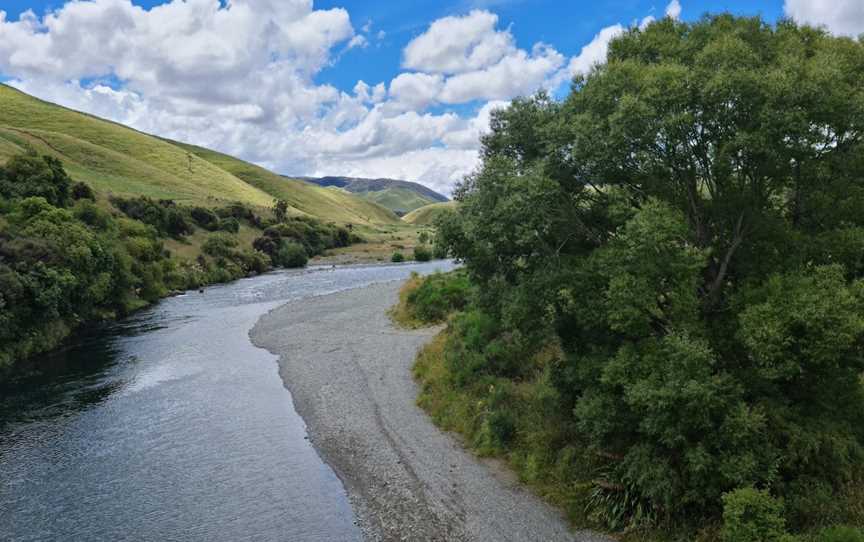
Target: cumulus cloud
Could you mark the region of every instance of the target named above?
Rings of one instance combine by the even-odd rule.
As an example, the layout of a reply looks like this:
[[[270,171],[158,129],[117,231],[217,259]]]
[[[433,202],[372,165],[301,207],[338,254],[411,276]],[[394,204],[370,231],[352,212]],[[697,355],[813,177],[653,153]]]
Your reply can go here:
[[[403,67],[419,71],[445,73],[458,73],[479,70],[498,62],[501,58],[515,50],[514,40],[510,31],[500,31],[496,29],[498,16],[485,10],[475,10],[462,17],[454,16],[444,17],[433,22],[426,32],[412,40],[404,49]]]
[[[430,103],[458,104],[481,100],[501,100],[532,93],[541,88],[566,62],[565,57],[548,44],[536,43],[530,52],[516,47],[514,38],[509,29],[498,29],[498,16],[486,10],[474,10],[464,16],[450,16],[434,21],[427,30],[412,40],[404,49],[403,67],[424,73],[429,84],[423,90],[437,90],[435,96],[418,95],[417,104],[424,106]],[[393,83],[402,83],[403,74],[394,79]],[[433,75],[435,84],[431,85]]]
[[[569,63],[568,68],[569,73],[572,77],[578,74],[587,74],[595,65],[605,62],[608,54],[609,44],[614,38],[622,34],[625,30],[622,25],[617,24],[602,29],[590,42],[581,49],[580,54],[572,58]]]
[[[352,48],[357,55],[386,34],[367,21],[357,33],[344,9],[314,9],[312,0],[172,0],[147,10],[127,0],[70,1],[41,17],[30,11],[12,20],[0,9],[0,74],[12,79],[8,83],[41,98],[127,124],[139,130],[214,148],[289,174],[379,176],[417,180],[445,193],[478,163],[480,137],[488,130],[491,113],[516,96],[530,94],[541,88],[557,88],[565,80],[605,60],[609,41],[625,29],[618,24],[604,29],[574,57],[568,58],[550,45],[538,43],[527,49],[519,48],[509,28],[501,28],[496,14],[481,9],[435,21],[404,48],[402,66],[406,70],[387,83],[359,81],[349,91],[316,82],[316,76]],[[429,108],[471,103],[469,113],[429,112]]]
[[[542,87],[547,78],[564,64],[565,57],[552,48],[539,43],[530,54],[522,50],[518,50],[485,69],[455,75],[447,79],[442,89],[440,98],[443,103],[463,103],[478,99],[489,100],[500,100],[533,93]]]
[[[818,26],[823,26],[835,34],[856,37],[864,33],[864,3],[860,0],[786,0],[784,7],[786,14],[798,22]]]
[[[429,105],[436,102],[444,84],[443,77],[439,74],[411,73],[402,73],[392,80],[390,84],[389,94],[396,101],[413,109],[420,110],[424,109]]]

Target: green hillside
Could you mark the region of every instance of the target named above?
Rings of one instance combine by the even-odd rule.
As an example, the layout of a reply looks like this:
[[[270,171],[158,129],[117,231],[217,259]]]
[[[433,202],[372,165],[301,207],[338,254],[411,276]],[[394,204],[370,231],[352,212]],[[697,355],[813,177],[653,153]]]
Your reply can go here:
[[[326,221],[371,225],[399,223],[398,217],[390,211],[374,203],[345,192],[339,193],[296,180],[285,179],[262,168],[217,152],[148,135],[130,128],[37,99],[5,85],[0,85],[0,162],[31,147],[38,152],[60,158],[73,179],[85,181],[101,193],[134,196],[139,195],[212,206],[232,200],[262,207],[271,207],[274,197],[289,202],[289,214],[314,216]]]
[[[277,198],[285,200],[297,212],[322,218],[331,221],[373,225],[399,223],[399,218],[393,212],[375,203],[341,190],[332,190],[299,180],[283,177],[263,168],[215,151],[187,144],[171,142],[179,147],[187,150],[198,157],[241,179],[247,183]]]
[[[394,187],[396,188],[389,188],[379,191],[373,191],[362,193],[356,193],[360,196],[392,210],[397,210],[405,212],[409,212],[437,202],[416,192],[405,188]]]
[[[87,115],[37,99],[4,85],[0,86],[0,159],[5,160],[28,147],[61,159],[73,178],[85,181],[101,192],[128,195],[143,195],[186,202],[240,201],[254,205],[269,206],[273,197],[206,161],[192,158],[191,165],[186,151],[174,145],[124,126]]]
[[[336,176],[324,177],[301,177],[302,180],[315,185],[343,191],[359,196],[379,204],[391,210],[397,214],[402,215],[429,204],[449,201],[447,197],[420,183],[396,179],[382,178],[367,178]]]
[[[407,223],[419,226],[424,225],[429,225],[433,224],[437,217],[445,213],[454,211],[458,202],[451,201],[446,202],[430,204],[415,210],[407,214],[403,217],[403,221]]]

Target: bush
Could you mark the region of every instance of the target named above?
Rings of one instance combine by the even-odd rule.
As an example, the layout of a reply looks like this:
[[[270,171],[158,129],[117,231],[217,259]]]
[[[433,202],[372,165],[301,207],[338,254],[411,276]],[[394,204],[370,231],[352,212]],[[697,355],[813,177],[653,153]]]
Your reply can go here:
[[[190,234],[194,232],[194,227],[187,220],[183,213],[179,210],[173,207],[171,207],[166,210],[166,214],[164,224],[164,232],[173,237],[178,238]]]
[[[303,267],[307,264],[308,256],[304,247],[298,243],[290,241],[282,240],[279,248],[273,258],[274,265],[289,268],[298,268]]]
[[[128,217],[152,226],[161,234],[178,238],[193,232],[193,227],[188,222],[182,211],[170,200],[162,200],[158,201],[142,196],[137,198],[128,199],[117,197],[111,198],[111,203]]]
[[[766,491],[749,487],[736,490],[723,495],[723,525],[721,536],[723,542],[781,542],[790,540],[785,531],[785,522],[783,518],[783,505]]]
[[[30,197],[42,197],[50,204],[59,207],[65,207],[69,202],[71,180],[63,168],[59,160],[47,155],[41,156],[34,153],[13,156],[0,171],[0,196],[10,199],[22,199]]]
[[[400,252],[394,252],[392,256],[391,257],[391,262],[396,263],[400,263],[405,261],[405,259],[404,255]]]
[[[219,224],[219,229],[226,232],[235,233],[235,234],[239,232],[240,224],[236,218],[232,217],[228,217],[221,220]]]
[[[193,220],[201,227],[214,232],[219,226],[219,219],[215,213],[205,208],[196,206],[191,209],[190,214]]]
[[[93,202],[88,199],[84,199],[77,202],[73,210],[75,217],[86,224],[98,230],[105,230],[109,228],[113,222],[110,214],[96,206]]]
[[[420,262],[427,262],[431,260],[432,256],[432,252],[427,246],[423,245],[417,245],[414,249],[414,260]]]
[[[95,201],[95,195],[93,191],[90,186],[83,182],[77,182],[72,185],[71,195],[74,200],[88,199],[89,200]]]
[[[837,526],[828,528],[822,530],[817,537],[817,542],[864,542],[864,531],[856,528],[845,526]]]
[[[227,234],[221,233],[216,233],[209,236],[202,246],[202,251],[206,254],[216,257],[229,257],[234,255],[235,249],[238,245],[237,239]]]
[[[445,274],[436,273],[425,278],[418,287],[409,293],[406,300],[409,307],[416,319],[428,323],[437,323],[443,321],[450,313],[461,310],[467,305],[470,288],[470,283],[467,276],[459,271]]]

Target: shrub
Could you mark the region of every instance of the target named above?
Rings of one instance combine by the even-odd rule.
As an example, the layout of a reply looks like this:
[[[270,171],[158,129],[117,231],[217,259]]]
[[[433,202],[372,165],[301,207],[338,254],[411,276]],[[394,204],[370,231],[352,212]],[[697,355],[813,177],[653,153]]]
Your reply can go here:
[[[93,191],[89,185],[80,181],[73,184],[71,190],[71,195],[74,200],[86,199],[95,201],[95,196]]]
[[[227,234],[221,233],[216,233],[209,236],[202,246],[202,251],[206,254],[216,257],[229,257],[233,255],[238,243],[237,239]]]
[[[162,200],[158,201],[142,196],[137,198],[128,199],[117,197],[111,198],[111,203],[128,217],[153,226],[160,234],[172,236],[178,238],[193,232],[193,228],[182,212],[172,200]]]
[[[10,199],[21,199],[31,197],[42,197],[50,204],[59,207],[64,207],[68,205],[71,181],[58,159],[47,155],[42,156],[32,153],[13,156],[0,171],[0,195]]]
[[[236,218],[232,217],[228,217],[221,220],[219,224],[219,229],[226,232],[235,233],[235,234],[239,232],[240,224]]]
[[[194,232],[194,227],[187,220],[183,213],[179,210],[172,206],[166,210],[166,214],[164,224],[164,231],[173,237],[178,238],[190,234]]]
[[[74,215],[77,219],[94,228],[100,230],[107,230],[113,221],[109,213],[101,209],[88,199],[84,199],[77,202],[73,210]]]
[[[790,540],[785,531],[785,522],[783,518],[783,505],[764,490],[747,487],[730,492],[723,495],[723,525],[721,536],[723,542],[781,542]]]
[[[425,278],[418,287],[409,293],[407,297],[407,303],[413,313],[418,320],[429,323],[441,322],[452,312],[462,310],[467,303],[470,289],[470,283],[465,273],[455,272],[446,274],[436,273]]]
[[[219,219],[216,214],[208,209],[197,206],[191,209],[190,214],[193,220],[202,228],[212,231],[218,229],[219,223]]]
[[[864,542],[864,531],[859,529],[847,526],[836,526],[823,529],[818,535],[817,542]]]
[[[420,262],[426,262],[430,261],[432,257],[432,253],[430,249],[425,245],[417,245],[414,249],[414,260]]]
[[[308,256],[304,247],[298,243],[290,241],[282,240],[280,245],[273,259],[275,265],[287,268],[296,268],[303,267],[307,264]]]
[[[391,257],[391,262],[395,263],[399,263],[404,262],[405,258],[403,254],[400,252],[394,252],[392,256]]]

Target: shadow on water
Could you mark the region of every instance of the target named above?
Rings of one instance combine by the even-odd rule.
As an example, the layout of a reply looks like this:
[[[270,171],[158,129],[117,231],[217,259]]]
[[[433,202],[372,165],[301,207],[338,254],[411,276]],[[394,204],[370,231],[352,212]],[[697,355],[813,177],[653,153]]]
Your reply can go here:
[[[114,367],[125,359],[113,340],[114,326],[95,326],[81,332],[60,350],[40,357],[37,364],[30,360],[19,363],[8,370],[6,380],[0,382],[0,432],[6,431],[6,425],[46,419],[55,416],[68,415],[70,410],[82,410],[99,403],[123,386],[112,377]]]

